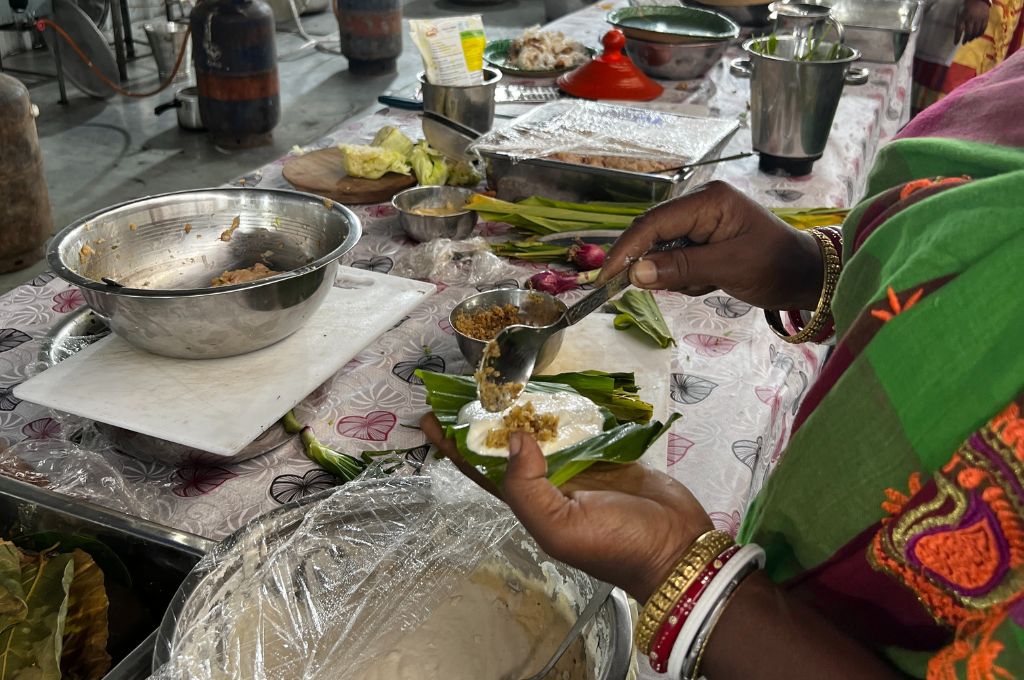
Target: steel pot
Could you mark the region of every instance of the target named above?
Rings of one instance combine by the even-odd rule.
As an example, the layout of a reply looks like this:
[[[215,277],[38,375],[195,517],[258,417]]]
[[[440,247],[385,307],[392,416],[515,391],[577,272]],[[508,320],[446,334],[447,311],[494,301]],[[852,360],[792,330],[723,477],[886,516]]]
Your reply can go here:
[[[760,153],[760,167],[762,171],[800,176],[810,174],[814,163],[823,154],[844,84],[857,85],[867,82],[868,70],[851,66],[860,56],[859,51],[844,45],[838,45],[838,59],[806,61],[793,59],[798,39],[793,36],[778,36],[774,52],[767,53],[768,38],[755,38],[746,41],[743,46],[750,59],[735,59],[730,66],[734,76],[751,79],[750,122],[753,149]],[[818,49],[827,56],[835,45],[823,42]]]
[[[175,94],[175,98],[172,102],[158,105],[153,112],[158,115],[170,109],[176,109],[178,124],[182,129],[194,131],[202,131],[206,129],[202,121],[199,106],[199,101],[197,87],[193,86],[181,89]]]

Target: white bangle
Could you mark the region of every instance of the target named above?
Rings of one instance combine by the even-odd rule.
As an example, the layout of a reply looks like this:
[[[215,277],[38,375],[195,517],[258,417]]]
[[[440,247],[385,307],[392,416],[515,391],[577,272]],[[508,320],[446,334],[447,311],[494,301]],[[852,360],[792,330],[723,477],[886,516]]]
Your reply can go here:
[[[672,680],[687,680],[683,674],[685,661],[689,658],[699,635],[708,623],[717,605],[721,604],[737,585],[741,574],[747,575],[755,568],[763,567],[765,560],[765,554],[762,548],[755,544],[747,544],[741,548],[715,576],[708,585],[685,622],[668,658],[668,677]]]

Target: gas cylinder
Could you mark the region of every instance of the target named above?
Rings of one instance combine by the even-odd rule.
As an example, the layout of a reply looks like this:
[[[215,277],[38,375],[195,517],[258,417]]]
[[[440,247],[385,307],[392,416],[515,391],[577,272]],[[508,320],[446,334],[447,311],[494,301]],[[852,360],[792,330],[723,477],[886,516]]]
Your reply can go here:
[[[402,6],[400,0],[337,0],[337,17],[339,25],[341,49],[343,55],[348,59],[350,72],[356,75],[379,75],[395,71],[398,57],[402,54]]]
[[[37,110],[31,104],[27,88],[17,79],[0,73],[0,273],[16,271],[32,265],[43,257],[46,242],[53,228],[48,191],[43,172],[43,161],[34,120]]]
[[[198,90],[200,114],[215,143],[227,148],[245,148],[269,144],[272,140],[272,131],[280,119],[280,101],[275,42],[275,20],[270,6],[262,0],[200,0],[193,10],[191,16],[193,59]]]

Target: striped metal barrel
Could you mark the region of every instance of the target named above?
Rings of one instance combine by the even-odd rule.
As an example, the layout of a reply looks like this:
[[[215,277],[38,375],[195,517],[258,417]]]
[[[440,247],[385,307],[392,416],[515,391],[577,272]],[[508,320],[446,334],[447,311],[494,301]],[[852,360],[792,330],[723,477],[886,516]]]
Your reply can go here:
[[[338,16],[342,53],[349,60],[349,71],[361,75],[373,75],[391,72],[396,69],[397,59],[402,51],[402,6],[400,0],[337,0]]]
[[[262,0],[200,0],[191,14],[193,55],[202,120],[218,145],[234,148],[243,148],[269,144],[272,140],[272,131],[279,121],[281,109],[276,55],[274,18],[270,6]]]

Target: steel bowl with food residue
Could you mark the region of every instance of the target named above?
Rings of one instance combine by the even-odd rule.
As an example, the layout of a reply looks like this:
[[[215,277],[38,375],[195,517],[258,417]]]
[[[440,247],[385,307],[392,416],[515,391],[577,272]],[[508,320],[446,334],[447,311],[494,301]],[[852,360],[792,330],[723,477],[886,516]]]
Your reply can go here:
[[[80,288],[89,307],[118,335],[136,347],[167,357],[200,359],[234,356],[264,348],[289,336],[315,313],[335,281],[339,258],[356,244],[361,234],[361,222],[349,208],[314,195],[284,190],[225,188],[177,192],[138,199],[96,212],[66,227],[51,241],[46,258],[57,276]]]
[[[552,295],[537,291],[521,289],[501,289],[479,293],[464,300],[455,306],[450,314],[449,321],[454,331],[459,348],[466,360],[474,369],[480,364],[487,342],[498,334],[503,327],[517,323],[534,326],[545,326],[556,322],[567,310],[567,306]],[[564,329],[551,335],[542,346],[535,365],[534,375],[538,374],[554,360],[562,344]]]
[[[425,242],[440,238],[455,239],[465,239],[473,230],[478,218],[477,213],[469,210],[465,207],[474,192],[470,190],[448,186],[422,186],[405,190],[394,197],[392,203],[398,213],[401,225],[409,236],[419,242]]]

